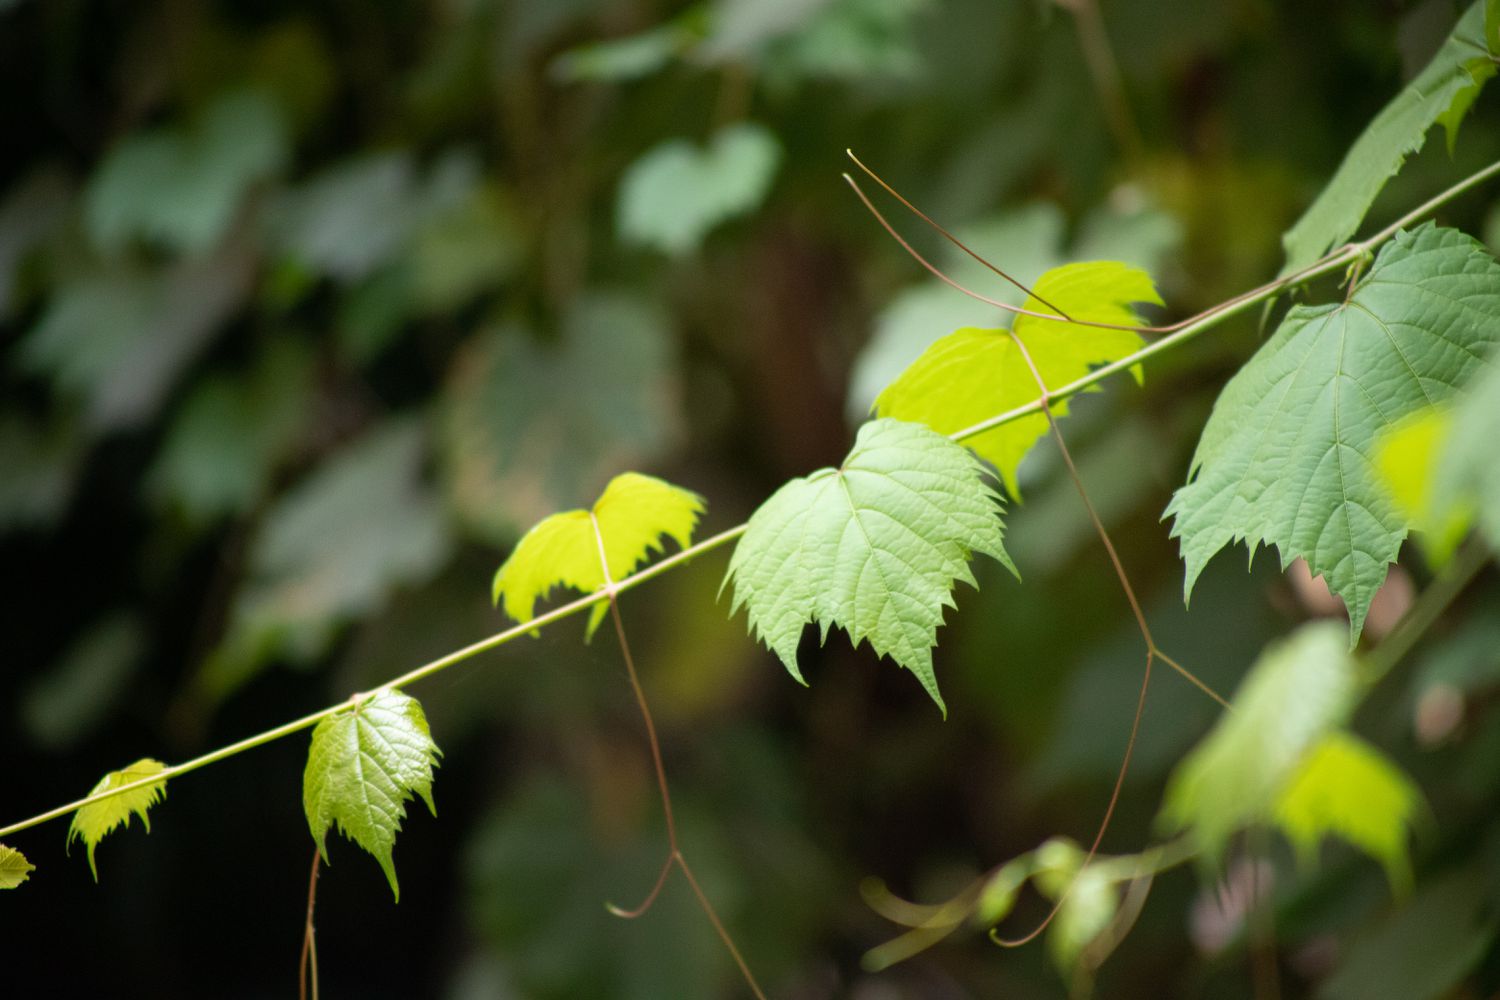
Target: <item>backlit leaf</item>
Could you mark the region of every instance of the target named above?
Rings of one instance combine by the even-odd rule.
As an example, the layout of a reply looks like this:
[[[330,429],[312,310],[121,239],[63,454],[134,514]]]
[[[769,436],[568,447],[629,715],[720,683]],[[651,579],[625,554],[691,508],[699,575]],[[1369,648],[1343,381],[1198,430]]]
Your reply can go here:
[[[953,433],[993,415],[1035,400],[1039,394],[1037,380],[1011,337],[1021,340],[1048,388],[1057,388],[1086,374],[1093,365],[1112,362],[1141,346],[1141,337],[1130,330],[1104,329],[1017,315],[1010,334],[998,329],[962,328],[937,341],[875,400],[878,414],[924,424],[941,433]],[[1029,310],[1052,313],[1043,299],[1073,318],[1130,327],[1142,324],[1131,303],[1161,301],[1147,273],[1115,261],[1063,265],[1044,274],[1023,306]],[[1019,496],[1015,471],[1036,440],[1047,432],[1046,416],[1038,413],[1017,419],[965,442],[996,466],[1012,496]],[[1066,399],[1052,405],[1053,413],[1061,417],[1069,411]]]
[[[1438,486],[1438,470],[1442,454],[1453,425],[1453,412],[1446,407],[1424,407],[1378,435],[1376,441],[1376,464],[1383,482],[1397,507],[1419,536],[1429,560],[1436,565],[1443,564],[1466,534],[1473,520],[1472,506],[1467,502],[1451,503]]]
[[[1483,35],[1484,15],[1482,2],[1475,2],[1460,19],[1449,38],[1421,73],[1382,110],[1350,148],[1338,170],[1306,212],[1282,237],[1287,258],[1282,274],[1299,270],[1315,260],[1327,250],[1352,236],[1385,183],[1399,170],[1407,155],[1421,149],[1430,126],[1441,121],[1447,131],[1450,151],[1460,122],[1486,80],[1496,72],[1495,61],[1488,55]]]
[[[29,878],[29,873],[36,869],[21,852],[4,844],[0,844],[0,889],[14,889]]]
[[[732,613],[746,606],[750,629],[777,654],[794,678],[804,684],[795,656],[804,624],[816,621],[824,641],[831,626],[844,628],[856,646],[867,638],[875,652],[914,672],[937,704],[946,712],[933,672],[932,651],[945,607],[953,606],[952,587],[957,580],[977,585],[967,563],[973,551],[983,552],[1015,571],[1003,547],[998,497],[985,481],[982,467],[970,452],[925,426],[883,418],[864,425],[843,465],[787,482],[754,513],[730,563],[724,583],[734,583]]]
[[[630,472],[614,477],[590,511],[574,510],[551,515],[537,524],[522,538],[494,578],[491,597],[515,620],[523,623],[533,619],[536,600],[545,599],[554,587],[564,586],[589,594],[606,585],[598,547],[601,537],[611,580],[620,581],[662,546],[661,538],[666,535],[686,549],[705,502],[700,496],[652,477]],[[607,603],[595,604],[586,630],[590,637],[607,611]]]
[[[623,240],[652,247],[670,254],[682,254],[695,248],[712,228],[759,205],[768,191],[781,159],[781,149],[773,134],[759,125],[741,123],[717,132],[706,149],[677,138],[654,147],[633,164],[622,181],[618,206],[618,230]]]
[[[1159,823],[1171,833],[1190,828],[1207,861],[1216,861],[1230,835],[1243,828],[1269,819],[1310,749],[1327,733],[1344,722],[1352,708],[1356,689],[1355,668],[1337,623],[1322,622],[1305,625],[1287,639],[1266,648],[1231,701],[1234,711],[1225,713],[1209,733],[1176,768],[1167,788]]]
[[[431,789],[436,758],[440,755],[419,702],[402,692],[386,689],[364,698],[322,721],[314,729],[304,776],[304,808],[314,840],[327,862],[326,834],[333,825],[378,860],[399,902],[399,888],[392,855],[395,838],[407,813],[405,805],[413,796],[420,796],[435,816]]]
[[[67,842],[70,847],[75,838],[85,842],[90,867],[96,881],[98,877],[95,862],[95,849],[100,840],[116,827],[128,827],[132,814],[139,816],[148,833],[150,829],[148,809],[166,796],[166,780],[162,779],[132,790],[83,806],[77,810],[71,823]],[[125,786],[159,773],[165,769],[165,764],[150,758],[144,758],[122,770],[110,772],[89,792],[90,796]]]
[[[1433,502],[1438,516],[1462,517],[1472,513],[1494,551],[1500,554],[1500,461],[1496,461],[1496,442],[1500,440],[1500,366],[1492,352],[1489,368],[1467,385],[1453,412],[1451,424],[1436,471]]]
[[[1284,567],[1299,556],[1344,599],[1351,619],[1351,643],[1357,640],[1370,604],[1411,525],[1390,496],[1373,462],[1377,435],[1424,406],[1442,403],[1486,367],[1485,356],[1500,337],[1500,266],[1472,237],[1430,225],[1395,236],[1345,303],[1293,308],[1276,332],[1224,387],[1196,448],[1187,485],[1178,490],[1167,509],[1186,564],[1185,595],[1211,557],[1229,542],[1276,545]]]
[[[1411,781],[1375,748],[1345,732],[1333,732],[1308,753],[1275,805],[1274,818],[1304,860],[1312,860],[1324,835],[1334,834],[1383,863],[1392,885],[1403,890],[1411,885],[1411,873],[1407,850],[1408,829],[1420,796]]]

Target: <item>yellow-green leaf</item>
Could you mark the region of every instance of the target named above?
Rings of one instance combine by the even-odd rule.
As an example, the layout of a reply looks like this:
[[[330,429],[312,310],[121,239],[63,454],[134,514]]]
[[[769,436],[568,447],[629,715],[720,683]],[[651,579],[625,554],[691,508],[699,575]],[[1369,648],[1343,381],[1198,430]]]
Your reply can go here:
[[[86,844],[89,863],[96,881],[95,849],[100,840],[118,826],[128,827],[132,813],[139,816],[148,833],[150,829],[148,809],[166,796],[166,780],[162,779],[81,807],[75,814],[69,830],[68,845],[78,838]],[[108,773],[88,794],[93,796],[134,783],[160,773],[166,768],[162,762],[149,758],[144,758],[121,770]]]
[[[551,515],[537,524],[524,536],[494,577],[492,596],[512,619],[523,623],[533,619],[536,601],[546,598],[554,587],[563,586],[591,594],[605,585],[599,541],[602,537],[610,580],[617,581],[627,576],[654,551],[662,551],[661,536],[669,537],[686,549],[706,502],[700,496],[650,476],[626,472],[612,480],[591,510],[573,510]],[[595,606],[587,631],[590,637],[608,608],[602,603]]]
[[[1436,485],[1439,481],[1439,458],[1450,435],[1454,417],[1449,406],[1423,407],[1376,437],[1375,464],[1396,505],[1407,518],[1414,529],[1422,533],[1423,548],[1434,565],[1443,565],[1466,535],[1473,519],[1473,506],[1465,496],[1450,502]]]
[[[0,844],[0,889],[12,889],[17,887],[28,878],[30,872],[36,868],[30,863],[21,852],[4,844]]]
[[[875,409],[880,415],[922,423],[941,433],[953,433],[993,415],[1035,400],[1040,392],[1035,378],[1012,337],[1021,340],[1048,389],[1056,389],[1087,374],[1092,366],[1112,362],[1139,348],[1142,338],[1131,329],[1106,329],[1019,315],[1011,330],[962,328],[935,342],[876,398]],[[1073,263],[1049,270],[1039,279],[1025,309],[1052,314],[1045,300],[1075,319],[1133,328],[1142,324],[1132,303],[1162,303],[1148,273],[1117,261]],[[1047,430],[1046,417],[1039,413],[1017,419],[965,442],[996,466],[1011,496],[1019,496],[1015,472],[1023,457]],[[1054,415],[1067,415],[1066,400],[1052,404]]]
[[[1313,747],[1347,718],[1357,695],[1355,664],[1348,652],[1340,623],[1324,621],[1305,625],[1289,637],[1268,647],[1251,669],[1232,700],[1233,711],[1223,714],[1213,729],[1180,763],[1168,784],[1159,822],[1169,833],[1190,828],[1206,862],[1216,862],[1229,836],[1246,827],[1269,821],[1288,784]]]
[[[1383,863],[1393,887],[1404,890],[1412,884],[1407,848],[1408,829],[1420,796],[1415,786],[1399,769],[1373,747],[1344,731],[1331,733],[1307,755],[1276,804],[1274,818],[1304,861],[1312,861],[1324,835],[1336,835]]]

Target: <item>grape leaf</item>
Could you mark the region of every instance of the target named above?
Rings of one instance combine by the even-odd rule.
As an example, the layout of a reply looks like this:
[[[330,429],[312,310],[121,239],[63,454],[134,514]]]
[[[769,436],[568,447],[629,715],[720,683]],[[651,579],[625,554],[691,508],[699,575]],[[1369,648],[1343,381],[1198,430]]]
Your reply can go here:
[[[148,809],[166,796],[166,780],[162,779],[133,790],[82,806],[77,810],[71,823],[67,843],[70,847],[75,838],[83,840],[87,847],[88,860],[96,882],[98,878],[95,862],[95,849],[100,840],[118,826],[128,827],[132,813],[139,816],[148,833],[150,829]],[[122,770],[110,772],[88,792],[92,796],[148,778],[165,770],[163,762],[145,757]]]
[[[978,586],[967,564],[972,551],[984,552],[1016,573],[1003,544],[998,495],[985,483],[983,468],[969,451],[924,426],[886,418],[865,423],[843,465],[787,482],[756,511],[735,550],[723,583],[734,583],[732,614],[746,606],[749,628],[777,654],[796,681],[805,684],[795,657],[804,623],[817,622],[824,641],[832,624],[845,629],[856,647],[867,638],[875,652],[912,671],[946,716],[946,709],[934,678],[931,651],[956,579]]]
[[[401,692],[387,689],[355,701],[352,705],[321,721],[313,732],[304,778],[304,808],[312,835],[326,863],[328,859],[325,836],[332,824],[378,860],[399,902],[399,889],[392,854],[395,838],[406,815],[405,803],[418,794],[435,816],[431,789],[436,758],[442,754],[433,740],[420,702]]]
[[[1187,483],[1177,491],[1167,509],[1186,564],[1185,597],[1208,560],[1228,542],[1245,540],[1253,552],[1261,542],[1278,547],[1283,568],[1299,555],[1344,600],[1350,615],[1351,643],[1357,641],[1367,610],[1410,526],[1383,485],[1373,462],[1377,434],[1423,406],[1441,403],[1484,367],[1486,350],[1500,339],[1500,265],[1466,234],[1428,224],[1393,238],[1344,304],[1292,308],[1278,330],[1239,371],[1220,394],[1198,444]]]
[[[1231,702],[1235,711],[1224,714],[1206,737],[1182,760],[1169,781],[1159,823],[1171,833],[1190,827],[1207,861],[1216,860],[1227,838],[1237,830],[1268,819],[1306,754],[1326,733],[1344,722],[1353,706],[1356,685],[1355,664],[1348,653],[1338,623],[1320,622],[1306,625],[1281,642],[1269,646],[1254,665]]]
[[[1011,331],[962,328],[935,342],[876,398],[875,409],[882,416],[922,423],[943,434],[955,432],[993,415],[1037,399],[1037,382],[1011,336],[1021,339],[1048,388],[1057,388],[1086,374],[1092,365],[1114,361],[1141,346],[1141,336],[1129,330],[1103,329],[1019,315]],[[1130,305],[1136,302],[1162,302],[1146,272],[1115,261],[1068,264],[1044,273],[1023,307],[1051,314],[1043,298],[1073,318],[1135,327],[1142,322]],[[1048,428],[1044,414],[1034,414],[1017,419],[969,440],[968,445],[996,466],[1011,496],[1020,497],[1015,473],[1023,457]],[[1069,411],[1066,399],[1052,404],[1053,413],[1062,417]]]
[[[4,844],[0,844],[0,889],[14,889],[29,878],[29,872],[35,870],[35,866],[30,863],[21,852]]]
[[[717,224],[750,210],[762,201],[770,187],[782,155],[780,145],[766,128],[743,122],[718,132],[705,150],[683,139],[668,140],[647,152],[630,167],[621,184],[616,222],[622,239],[654,248],[673,255],[691,251]]]
[[[537,523],[520,541],[493,578],[492,598],[497,605],[504,596],[504,611],[521,624],[533,619],[536,600],[544,599],[556,585],[570,587],[588,595],[606,585],[597,540],[602,537],[611,580],[619,582],[655,551],[661,550],[661,536],[670,537],[685,549],[705,505],[703,497],[655,478],[631,472],[613,478],[590,511],[574,510],[554,514]],[[593,607],[586,632],[590,638],[608,609],[603,601]],[[598,539],[593,527],[598,520]]]
[[[1323,835],[1333,833],[1382,862],[1392,885],[1402,891],[1410,886],[1411,874],[1406,845],[1408,828],[1419,799],[1417,790],[1410,780],[1375,748],[1345,732],[1333,732],[1307,754],[1275,805],[1274,819],[1305,862],[1313,859]]]
[[[1282,237],[1287,257],[1283,275],[1308,266],[1329,248],[1350,238],[1388,179],[1396,174],[1408,154],[1421,150],[1429,127],[1440,121],[1447,131],[1450,151],[1461,120],[1496,67],[1485,43],[1483,3],[1475,2],[1460,19],[1449,38],[1425,68],[1374,119],[1348,151],[1338,170],[1306,212]]]

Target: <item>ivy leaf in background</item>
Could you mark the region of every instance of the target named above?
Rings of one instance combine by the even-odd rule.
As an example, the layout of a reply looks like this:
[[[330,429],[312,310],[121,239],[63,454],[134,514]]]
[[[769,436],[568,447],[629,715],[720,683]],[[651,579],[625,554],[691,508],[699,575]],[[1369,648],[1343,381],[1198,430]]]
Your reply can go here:
[[[1484,357],[1500,338],[1500,266],[1475,240],[1460,232],[1427,224],[1390,241],[1344,304],[1294,307],[1274,334],[1224,387],[1198,443],[1187,484],[1177,491],[1167,509],[1186,564],[1185,597],[1209,559],[1226,544],[1244,539],[1252,550],[1261,543],[1277,546],[1283,568],[1298,556],[1344,600],[1350,616],[1350,645],[1358,640],[1368,608],[1411,525],[1381,481],[1373,460],[1377,435],[1424,406],[1441,403],[1486,367]]]
[[[107,254],[119,253],[132,238],[142,238],[190,255],[207,251],[226,234],[252,183],[278,170],[288,157],[289,147],[286,124],[271,98],[257,91],[241,91],[218,98],[192,130],[160,130],[131,136],[109,154],[91,180],[84,197],[84,223],[95,246]]]
[[[1338,170],[1306,212],[1282,237],[1287,259],[1281,274],[1295,272],[1317,260],[1326,250],[1351,238],[1386,182],[1399,170],[1407,155],[1422,149],[1428,128],[1440,121],[1446,129],[1450,153],[1461,121],[1485,83],[1497,70],[1485,42],[1483,2],[1475,2],[1460,19],[1448,39],[1422,72],[1381,111],[1350,148]]]
[[[357,700],[347,708],[321,721],[313,732],[304,778],[304,808],[311,833],[327,863],[326,833],[336,822],[339,830],[377,859],[386,875],[397,901],[400,893],[392,855],[395,838],[406,815],[405,803],[418,795],[435,816],[432,794],[433,769],[441,752],[433,740],[420,702],[401,692],[387,689]]]
[[[1467,498],[1452,503],[1439,487],[1437,473],[1443,450],[1453,428],[1453,414],[1450,406],[1422,408],[1380,433],[1376,438],[1375,463],[1382,480],[1396,506],[1419,536],[1425,554],[1432,565],[1440,566],[1447,562],[1472,525],[1473,509]]]
[[[565,586],[590,595],[606,584],[600,557],[601,538],[611,580],[618,581],[631,573],[655,551],[661,551],[661,537],[670,537],[685,549],[706,503],[699,495],[655,478],[632,472],[614,477],[590,510],[572,510],[551,515],[529,530],[495,574],[491,599],[499,605],[503,595],[506,614],[522,624],[533,619],[536,600],[545,599],[554,587]],[[603,601],[593,607],[585,634],[591,637],[609,607]]]
[[[507,327],[479,334],[461,349],[450,371],[441,426],[445,481],[451,504],[469,530],[496,544],[510,544],[521,529],[599,489],[613,474],[660,459],[678,439],[679,383],[666,318],[634,297],[596,292],[581,296],[569,306],[553,343],[542,342],[525,328]]]
[[[4,844],[0,844],[0,889],[13,889],[28,879],[30,872],[35,870],[35,866],[30,863],[21,852]]]
[[[1170,833],[1190,828],[1207,862],[1216,862],[1228,837],[1239,829],[1270,819],[1309,751],[1329,732],[1344,722],[1352,708],[1356,692],[1355,664],[1347,651],[1339,623],[1319,622],[1303,626],[1288,638],[1269,646],[1253,666],[1232,700],[1233,712],[1227,712],[1175,770],[1167,787],[1159,824]]]
[[[943,434],[953,433],[996,414],[1035,400],[1040,395],[1035,377],[1007,331],[965,327],[937,341],[875,400],[875,410],[881,415],[924,424]],[[1161,301],[1148,274],[1118,262],[1090,262],[1064,265],[1043,274],[1023,308],[1051,314],[1043,299],[1075,319],[1127,326],[1142,324],[1131,303]],[[1047,387],[1055,389],[1086,374],[1093,365],[1115,361],[1141,346],[1141,336],[1129,330],[1104,329],[1017,315],[1012,334],[1023,343]],[[968,446],[995,465],[1012,497],[1019,497],[1016,472],[1021,460],[1047,429],[1046,416],[1039,413],[1017,419],[966,441]],[[1052,405],[1052,412],[1060,418],[1068,413],[1066,399]]]
[[[344,284],[352,284],[369,277],[404,251],[422,224],[458,211],[475,192],[480,167],[472,156],[452,150],[438,157],[424,173],[410,151],[371,152],[337,164],[281,195],[268,211],[268,226],[275,248],[299,266]]]
[[[718,131],[704,149],[682,139],[669,140],[648,151],[630,167],[621,183],[617,213],[617,227],[622,240],[654,248],[671,255],[679,255],[695,249],[707,233],[723,221],[748,212],[760,204],[768,192],[782,156],[780,145],[768,130],[758,125],[742,123]]]
[[[1370,745],[1343,731],[1330,733],[1308,753],[1274,806],[1274,821],[1292,843],[1304,864],[1314,861],[1323,836],[1333,833],[1381,862],[1393,887],[1402,892],[1411,886],[1411,873],[1407,850],[1408,830],[1420,796],[1415,786],[1392,762]]]
[[[262,498],[277,464],[292,447],[307,415],[313,390],[314,359],[300,341],[284,339],[270,343],[249,371],[237,378],[221,374],[206,377],[199,381],[176,415],[148,478],[148,492],[159,502],[176,508],[197,526],[247,510]]]
[[[70,847],[74,839],[81,839],[86,844],[89,863],[96,883],[98,878],[95,862],[95,849],[100,840],[118,826],[128,828],[132,814],[139,816],[148,833],[150,829],[148,809],[166,796],[166,780],[162,779],[100,801],[88,804],[77,810],[71,823],[67,842]],[[90,790],[90,796],[128,785],[160,773],[166,768],[162,762],[145,757],[122,770],[110,772]]]
[[[933,671],[932,652],[945,607],[954,606],[951,590],[958,579],[977,587],[968,562],[973,551],[985,553],[1016,572],[1003,546],[998,497],[985,481],[983,468],[970,451],[922,425],[881,418],[863,425],[843,465],[788,482],[755,511],[732,557],[724,583],[733,583],[732,614],[745,606],[751,630],[775,652],[798,683],[804,682],[795,655],[804,624],[816,621],[824,641],[831,626],[843,627],[856,647],[867,638],[875,652],[912,671],[946,716]]]
[[[274,658],[305,664],[321,656],[341,626],[378,608],[395,588],[423,583],[444,564],[452,545],[439,498],[421,477],[427,454],[424,427],[415,418],[391,418],[333,454],[271,506],[249,549],[249,576],[236,599],[228,632],[195,680],[197,692],[212,702],[222,699]]]
[[[209,256],[181,260],[162,271],[144,271],[128,267],[81,277],[61,287],[19,346],[19,363],[24,370],[48,377],[62,395],[76,398],[82,405],[84,422],[91,431],[129,430],[152,419],[178,378],[246,299],[254,275],[255,261],[250,245],[231,239]]]

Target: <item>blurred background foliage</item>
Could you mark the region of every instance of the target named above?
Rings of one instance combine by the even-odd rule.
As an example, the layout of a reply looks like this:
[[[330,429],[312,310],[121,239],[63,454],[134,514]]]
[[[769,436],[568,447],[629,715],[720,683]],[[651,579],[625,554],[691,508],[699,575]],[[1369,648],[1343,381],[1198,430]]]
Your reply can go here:
[[[1364,4],[1169,0],[1036,0],[382,0],[376,3],[9,0],[0,4],[0,385],[0,549],[8,569],[3,746],[8,820],[52,807],[142,753],[178,760],[332,702],[504,626],[487,602],[488,578],[522,529],[554,509],[587,505],[613,473],[635,467],[707,495],[707,532],[737,523],[785,478],[839,460],[877,390],[938,335],[998,316],[928,279],[877,227],[840,179],[846,147],[1023,281],[1064,260],[1112,257],[1150,268],[1178,317],[1266,280],[1280,265],[1279,235],[1326,180],[1355,135],[1442,42],[1459,9],[1447,0]],[[904,894],[935,899],[1057,832],[1087,840],[1109,796],[1138,682],[1139,636],[1055,455],[1044,446],[1026,463],[1007,533],[1025,586],[987,564],[944,631],[937,666],[953,712],[944,724],[909,678],[841,640],[802,652],[813,687],[799,689],[714,598],[724,559],[710,556],[627,595],[622,605],[662,731],[688,855],[774,997],[1065,996],[1045,947],[1003,952],[964,934],[876,977],[859,956],[893,933],[855,891],[873,873]],[[644,920],[617,921],[603,903],[633,904],[653,878],[664,842],[649,760],[612,634],[585,646],[568,622],[417,687],[445,755],[435,788],[441,820],[414,812],[398,844],[402,904],[354,845],[335,839],[319,899],[321,970],[330,996],[642,998],[737,996],[735,971],[680,880]],[[133,829],[102,846],[98,888],[55,825],[15,838],[40,869],[4,902],[7,976],[63,995],[285,997],[293,988],[311,850],[299,804],[303,736],[176,782],[148,837]],[[1412,895],[1391,899],[1378,864],[1344,851],[1319,870],[1278,866],[1277,915],[1283,996],[1479,998],[1500,988],[1499,646],[1492,584],[1364,708],[1359,724],[1420,781],[1429,807]],[[1241,318],[1077,405],[1068,429],[1085,478],[1148,602],[1161,645],[1227,692],[1266,641],[1325,608],[1268,560],[1218,559],[1184,611],[1178,557],[1158,520],[1219,386],[1259,342],[1256,317]],[[1230,875],[1217,889],[1185,870],[1160,879],[1132,934],[1097,976],[1101,996],[1249,997],[1244,911]],[[1145,844],[1166,773],[1215,718],[1214,705],[1168,674],[1152,687],[1139,749],[1106,850]],[[1499,97],[1489,89],[1452,154],[1433,141],[1389,187],[1371,218],[1388,218],[1500,154]],[[1500,204],[1490,189],[1452,203],[1444,220],[1500,241]],[[1004,298],[1016,294],[896,213],[901,225],[963,280]],[[1045,910],[1024,898],[1017,927]]]

